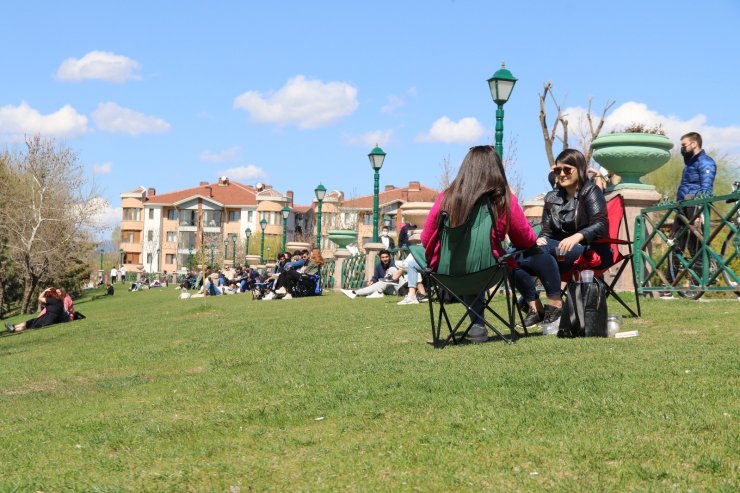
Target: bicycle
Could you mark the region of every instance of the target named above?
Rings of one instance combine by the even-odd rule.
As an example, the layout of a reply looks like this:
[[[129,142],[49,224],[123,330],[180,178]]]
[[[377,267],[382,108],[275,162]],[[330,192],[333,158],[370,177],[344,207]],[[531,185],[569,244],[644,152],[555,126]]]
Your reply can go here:
[[[685,256],[671,245],[671,249],[668,255],[668,278],[672,284],[680,277],[681,289],[677,291],[678,295],[685,298],[696,300],[702,297],[705,292],[701,287],[698,279],[702,279],[702,270],[703,264],[699,258],[692,264],[693,251],[697,249],[690,246],[692,241],[696,242],[700,241],[693,234],[689,228],[679,234],[688,234],[686,245],[692,257]],[[730,230],[722,244],[720,254],[725,263],[729,263],[734,259],[740,257],[740,235],[736,233],[740,230],[740,208],[730,226]],[[726,269],[720,269],[720,265],[714,257],[710,256],[708,260],[709,271],[707,276],[711,284],[715,283],[718,276],[717,272],[721,270],[722,276],[727,286],[740,288],[740,284],[733,279]],[[732,194],[736,194],[740,189],[740,181],[735,181],[733,185]],[[679,253],[690,265],[686,266],[679,259]],[[729,203],[737,202],[738,198],[732,198],[725,202]],[[736,295],[740,297],[740,290],[734,290]],[[693,217],[687,220],[692,221]]]

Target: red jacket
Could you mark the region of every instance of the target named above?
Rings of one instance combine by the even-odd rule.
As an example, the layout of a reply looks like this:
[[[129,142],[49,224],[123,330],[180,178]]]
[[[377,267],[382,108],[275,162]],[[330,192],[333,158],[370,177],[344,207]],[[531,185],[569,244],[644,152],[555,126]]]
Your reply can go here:
[[[531,226],[527,220],[521,208],[515,195],[511,192],[510,197],[511,225],[509,225],[508,236],[511,243],[516,249],[525,249],[533,247],[536,242],[536,236]],[[437,224],[440,211],[440,205],[445,192],[439,194],[425,222],[421,237],[421,241],[426,251],[430,251],[429,244],[436,240],[438,229]],[[499,240],[503,242],[506,229],[506,214],[500,214],[496,226],[496,230]],[[440,245],[438,241],[433,248],[433,253],[431,258],[427,255],[428,266],[433,270],[437,268],[439,261],[439,253]],[[496,242],[492,231],[493,254],[497,258],[507,253],[499,250],[499,242]]]

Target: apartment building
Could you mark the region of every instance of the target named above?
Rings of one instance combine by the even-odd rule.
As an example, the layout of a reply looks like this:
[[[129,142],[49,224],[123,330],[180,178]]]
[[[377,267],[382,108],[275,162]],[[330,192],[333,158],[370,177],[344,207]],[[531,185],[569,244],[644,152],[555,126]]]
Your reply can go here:
[[[298,221],[293,205],[293,193],[289,191],[283,194],[264,184],[246,185],[232,181],[227,177],[222,177],[215,183],[202,182],[196,187],[158,195],[154,188],[146,189],[142,187],[121,194],[123,214],[121,226],[121,239],[122,261],[130,271],[143,270],[150,272],[175,271],[192,265],[194,257],[209,261],[211,257],[227,264],[236,260],[239,264],[244,258],[247,228],[256,236],[262,231],[260,223],[264,218],[267,223],[264,231],[265,237],[282,237],[283,229],[282,209],[286,206],[290,209],[286,238],[291,241],[297,228],[311,228],[304,224],[308,214],[303,213]]]
[[[282,210],[287,205],[289,212],[286,226],[286,240],[315,242],[318,205],[316,198],[310,205],[293,205],[293,191],[286,191],[284,195],[266,184],[245,185],[222,176],[216,183],[201,182],[197,187],[157,195],[155,189],[141,187],[121,194],[122,205],[121,240],[122,262],[130,272],[145,270],[149,272],[176,271],[204,261],[227,264],[243,262],[247,244],[246,230],[256,237],[261,231],[261,220],[266,219],[265,238],[282,238],[283,230]],[[326,237],[331,229],[357,229],[360,246],[372,240],[373,214],[373,194],[347,199],[341,191],[332,190],[327,192],[322,204],[322,251],[327,252],[336,248]],[[384,216],[390,218],[391,230],[399,228],[403,221],[399,207],[406,202],[433,202],[439,192],[413,180],[405,187],[386,186],[379,194],[379,224],[382,225]],[[259,244],[253,239],[249,250],[251,254],[259,254]]]

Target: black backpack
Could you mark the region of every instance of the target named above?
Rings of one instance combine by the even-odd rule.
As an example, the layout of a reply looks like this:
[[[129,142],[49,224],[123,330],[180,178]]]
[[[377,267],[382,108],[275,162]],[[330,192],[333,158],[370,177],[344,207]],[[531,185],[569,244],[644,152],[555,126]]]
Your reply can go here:
[[[569,281],[566,290],[567,297],[564,301],[557,337],[571,338],[576,337],[607,337],[607,316],[606,287],[600,278],[595,277],[592,282]]]

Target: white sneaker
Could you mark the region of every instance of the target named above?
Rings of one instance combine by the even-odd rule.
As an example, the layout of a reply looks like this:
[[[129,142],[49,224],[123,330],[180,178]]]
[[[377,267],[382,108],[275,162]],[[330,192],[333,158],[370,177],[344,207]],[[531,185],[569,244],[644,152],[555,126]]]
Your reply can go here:
[[[351,299],[352,299],[356,298],[356,294],[354,291],[345,289],[341,289],[341,292]]]
[[[381,292],[380,291],[376,291],[367,296],[368,299],[383,298],[384,296],[385,295]]]
[[[478,324],[474,324],[468,332],[467,337],[470,341],[475,342],[486,342],[488,339],[488,332],[486,327]]]
[[[291,294],[287,293],[289,294],[285,294],[285,296],[281,299],[288,300],[289,300],[293,298]]]
[[[396,304],[400,305],[404,305],[419,304],[419,300],[415,297],[407,296],[405,298]]]
[[[403,260],[398,260],[400,261],[395,261],[395,264],[398,269],[403,270],[407,270],[407,262]]]
[[[270,300],[275,299],[276,296],[274,292],[272,292],[272,291],[268,293],[261,299],[266,300]]]
[[[275,290],[276,295],[277,294],[283,294],[283,295],[287,294],[287,291],[285,287],[282,287]]]

